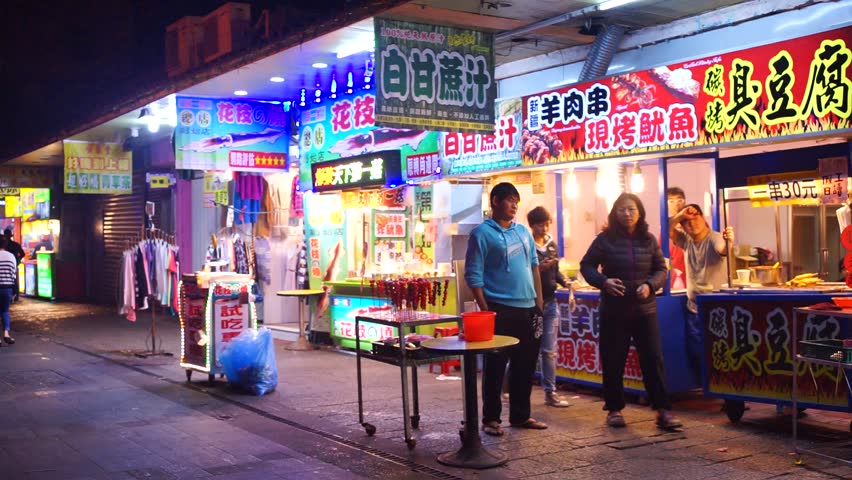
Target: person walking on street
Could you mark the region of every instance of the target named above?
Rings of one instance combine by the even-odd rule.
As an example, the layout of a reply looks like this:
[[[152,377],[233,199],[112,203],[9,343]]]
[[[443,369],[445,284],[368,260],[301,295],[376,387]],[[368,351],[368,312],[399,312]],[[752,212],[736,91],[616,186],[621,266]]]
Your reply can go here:
[[[704,352],[703,339],[703,327],[700,322],[696,301],[697,294],[718,291],[727,280],[726,263],[724,259],[727,255],[727,242],[734,243],[734,233],[732,227],[726,227],[722,233],[711,230],[704,217],[701,208],[695,204],[689,204],[675,215],[670,222],[669,233],[672,241],[686,252],[687,295],[686,334],[686,345],[691,369],[696,378],[700,378]],[[682,227],[683,231],[676,229],[677,224]]]
[[[607,229],[595,238],[580,263],[582,274],[588,283],[600,290],[600,352],[603,374],[604,410],[608,411],[607,424],[611,427],[625,427],[626,423],[621,412],[625,406],[623,377],[631,340],[635,343],[646,391],[653,409],[657,411],[656,423],[659,428],[672,429],[681,427],[682,423],[670,414],[671,403],[667,392],[656,305],[656,291],[663,287],[666,277],[666,265],[657,239],[649,232],[645,208],[637,195],[622,192],[609,212]]]
[[[558,266],[559,261],[556,244],[548,233],[552,220],[550,213],[543,207],[539,206],[528,212],[527,219],[534,238],[539,264],[543,302],[543,332],[540,348],[541,382],[545,392],[545,404],[552,407],[562,408],[570,406],[569,402],[557,394],[555,378],[557,345],[557,339],[559,328],[559,311],[555,296],[557,285],[570,289],[570,285],[560,272]],[[571,301],[575,300],[572,294]]]
[[[7,238],[4,236],[0,236],[0,316],[3,322],[3,342],[11,345],[16,342],[10,335],[10,308],[13,296],[17,271],[17,262],[14,255],[6,250],[7,244]]]
[[[469,239],[465,259],[465,278],[480,310],[496,312],[495,334],[519,338],[519,344],[507,352],[484,354],[482,390],[483,411],[482,428],[486,434],[497,436],[505,434],[500,425],[502,408],[500,393],[507,362],[511,360],[509,371],[510,400],[509,413],[510,426],[518,428],[546,429],[547,425],[531,417],[531,401],[532,383],[542,330],[541,310],[543,303],[537,255],[533,238],[525,227],[513,222],[521,197],[513,184],[504,182],[495,186],[490,193],[491,217],[474,229]]]
[[[7,243],[6,250],[14,255],[16,259],[16,266],[24,259],[25,253],[22,247],[19,243],[15,242],[12,236],[12,231],[11,227],[7,227],[4,232]],[[16,277],[13,296],[14,301],[19,301],[19,279],[17,275],[18,270],[16,269]]]

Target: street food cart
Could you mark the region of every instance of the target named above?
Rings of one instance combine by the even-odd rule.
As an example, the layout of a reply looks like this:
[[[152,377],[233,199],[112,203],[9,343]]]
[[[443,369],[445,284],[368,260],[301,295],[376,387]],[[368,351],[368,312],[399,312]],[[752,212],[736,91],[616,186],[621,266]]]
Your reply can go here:
[[[225,272],[198,272],[193,275],[183,275],[179,287],[180,302],[179,309],[181,332],[180,366],[186,370],[187,381],[191,380],[192,372],[197,371],[208,375],[208,381],[212,384],[217,374],[224,374],[219,358],[227,343],[245,330],[257,328],[257,315],[252,291],[254,282],[248,275]]]

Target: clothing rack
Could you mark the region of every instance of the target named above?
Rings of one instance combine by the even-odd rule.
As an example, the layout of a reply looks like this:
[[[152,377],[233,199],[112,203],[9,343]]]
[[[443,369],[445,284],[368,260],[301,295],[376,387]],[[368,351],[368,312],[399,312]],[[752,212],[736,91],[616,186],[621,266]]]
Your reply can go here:
[[[151,323],[149,331],[150,336],[146,338],[144,350],[133,352],[136,357],[143,358],[160,355],[165,356],[173,356],[173,353],[162,350],[162,338],[157,335],[156,326],[156,313],[155,308],[158,301],[156,296],[150,292],[146,295],[151,313]],[[147,228],[142,227],[139,233],[132,235],[125,240],[125,250],[128,250],[143,241],[150,240],[161,240],[171,245],[176,246],[175,236],[154,227]],[[160,348],[157,348],[157,340],[159,340]],[[148,342],[150,339],[150,349]]]

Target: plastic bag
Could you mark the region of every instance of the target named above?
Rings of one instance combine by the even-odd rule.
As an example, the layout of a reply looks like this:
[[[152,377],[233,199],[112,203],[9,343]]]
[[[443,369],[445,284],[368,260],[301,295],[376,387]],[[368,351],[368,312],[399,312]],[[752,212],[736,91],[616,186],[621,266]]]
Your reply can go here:
[[[257,330],[249,329],[244,331],[229,342],[222,353],[219,359],[229,383],[239,388],[258,396],[274,391],[277,386],[278,380],[277,366],[271,332],[267,328],[263,327]]]

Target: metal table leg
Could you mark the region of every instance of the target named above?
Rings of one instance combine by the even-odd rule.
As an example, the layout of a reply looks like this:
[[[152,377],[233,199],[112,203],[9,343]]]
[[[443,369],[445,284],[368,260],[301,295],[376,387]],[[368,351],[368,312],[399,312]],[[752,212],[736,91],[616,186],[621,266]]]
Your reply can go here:
[[[355,322],[356,357],[357,386],[359,423],[364,427],[367,434],[371,436],[375,433],[376,429],[375,426],[364,421],[362,384],[362,370],[359,328],[359,321],[357,316]]]
[[[482,446],[479,430],[477,385],[476,376],[476,354],[466,353],[462,357],[463,372],[464,429],[462,433],[462,446],[458,451],[443,453],[438,456],[438,462],[445,465],[457,467],[481,469],[498,466],[507,462],[508,458],[506,454],[498,451],[490,450]]]
[[[416,439],[412,438],[411,425],[411,420],[409,416],[409,398],[407,372],[407,355],[404,338],[405,336],[405,328],[400,324],[399,331],[400,359],[401,363],[400,368],[403,411],[404,431],[404,437],[409,449],[413,449],[416,445]]]
[[[312,349],[310,342],[309,343],[304,334],[305,330],[304,312],[301,298],[297,297],[298,302],[299,320],[299,333],[296,341],[286,347],[287,350],[303,351]],[[309,298],[307,301],[310,302]]]

